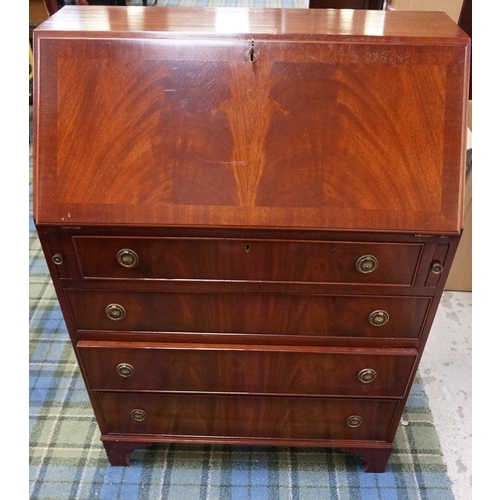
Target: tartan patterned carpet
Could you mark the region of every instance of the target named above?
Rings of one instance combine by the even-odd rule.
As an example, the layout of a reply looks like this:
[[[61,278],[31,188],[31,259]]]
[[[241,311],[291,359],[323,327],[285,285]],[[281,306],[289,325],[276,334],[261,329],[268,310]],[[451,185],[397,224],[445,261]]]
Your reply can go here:
[[[441,454],[438,438],[421,382],[417,377],[395,441],[395,447],[386,472],[382,474],[368,474],[363,472],[361,461],[355,456],[333,449],[218,446],[156,445],[132,452],[130,467],[110,467],[99,438],[99,433],[71,346],[32,220],[32,189],[30,184],[30,459],[30,498],[34,500],[74,500],[78,499],[123,500],[169,499],[174,500],[209,499],[375,500],[453,500],[451,486]],[[308,3],[299,0],[159,0],[158,5],[213,6],[303,7]],[[129,5],[140,5],[140,0],[129,0]]]

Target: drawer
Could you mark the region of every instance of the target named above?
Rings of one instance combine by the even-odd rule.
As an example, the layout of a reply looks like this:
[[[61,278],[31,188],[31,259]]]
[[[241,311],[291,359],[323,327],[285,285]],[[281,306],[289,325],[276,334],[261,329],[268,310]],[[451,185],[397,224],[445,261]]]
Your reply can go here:
[[[255,293],[138,292],[78,289],[65,289],[74,324],[77,330],[130,331],[269,334],[280,335],[403,338],[418,338],[431,299],[426,297],[395,297],[316,295]]]
[[[373,440],[385,440],[398,405],[399,400],[380,400],[331,398],[219,395],[193,394],[160,394],[96,392],[97,398],[102,411],[108,433],[129,434],[158,434],[174,436],[238,437],[259,438],[329,440],[336,439]]]
[[[300,241],[244,239],[202,238],[137,238],[77,236],[73,238],[81,273],[84,278],[217,280],[281,281],[412,285],[423,244]]]
[[[280,347],[276,346],[180,345],[145,343],[119,343],[92,341],[79,341],[77,348],[90,389],[122,390],[177,391],[244,393],[265,393],[307,395],[340,395],[402,397],[404,393],[416,359],[416,350],[386,350],[364,349],[362,353],[344,349]]]

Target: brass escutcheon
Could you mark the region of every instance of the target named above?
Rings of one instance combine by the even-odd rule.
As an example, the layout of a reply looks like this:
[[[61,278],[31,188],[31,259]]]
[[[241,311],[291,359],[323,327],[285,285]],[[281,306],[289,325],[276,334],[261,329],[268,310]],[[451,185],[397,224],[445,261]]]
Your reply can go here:
[[[363,274],[367,274],[375,271],[378,266],[378,261],[375,256],[371,255],[363,255],[358,259],[356,263],[356,267],[357,271]]]
[[[386,324],[389,320],[389,315],[386,311],[382,310],[374,310],[369,316],[369,323],[374,326],[382,326]]]
[[[361,382],[365,383],[369,383],[373,381],[377,376],[377,374],[375,370],[368,368],[361,370],[358,374],[358,378]]]
[[[139,262],[139,258],[138,254],[134,251],[130,249],[126,248],[119,250],[116,257],[119,264],[127,268],[132,268],[137,266]]]
[[[126,312],[124,307],[119,304],[110,304],[106,307],[105,311],[108,318],[112,320],[119,320],[123,319],[126,315]]]
[[[129,377],[133,375],[134,375],[135,371],[134,367],[131,365],[127,363],[121,363],[117,365],[116,370],[118,374],[122,377]]]
[[[357,415],[350,415],[346,420],[347,425],[350,427],[355,428],[360,426],[363,422],[363,418]]]
[[[133,409],[130,413],[131,418],[136,421],[139,422],[141,422],[145,420],[147,416],[147,415],[145,411],[141,409]]]

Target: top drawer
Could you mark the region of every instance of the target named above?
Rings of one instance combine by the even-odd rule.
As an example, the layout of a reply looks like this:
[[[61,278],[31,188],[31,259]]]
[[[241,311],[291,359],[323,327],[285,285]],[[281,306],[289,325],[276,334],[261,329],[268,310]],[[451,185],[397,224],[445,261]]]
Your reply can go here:
[[[73,238],[81,273],[84,278],[139,279],[229,280],[379,284],[412,285],[423,244],[330,242],[314,241],[240,239],[206,238],[110,237],[77,236]]]

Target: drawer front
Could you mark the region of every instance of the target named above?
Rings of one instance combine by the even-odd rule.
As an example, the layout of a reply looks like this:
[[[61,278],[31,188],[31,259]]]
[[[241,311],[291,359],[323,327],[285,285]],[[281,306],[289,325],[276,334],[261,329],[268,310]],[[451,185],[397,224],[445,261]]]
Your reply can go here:
[[[145,343],[122,343],[119,348],[108,342],[79,341],[77,349],[91,389],[124,390],[185,391],[311,395],[393,396],[402,398],[416,358],[416,350],[399,350],[403,355],[387,354],[365,349],[363,354],[351,354],[344,350],[278,347],[270,346],[260,347],[216,345],[212,347]]]
[[[65,293],[69,303],[76,330],[135,331],[222,333],[270,334],[281,335],[393,338],[418,338],[431,298],[417,297],[392,297],[276,294],[266,293],[206,293],[136,292],[66,289]]]
[[[82,236],[73,238],[83,278],[158,279],[235,280],[384,284],[412,285],[423,244],[333,242],[237,239],[187,238],[145,238],[93,237]]]
[[[103,413],[108,433],[133,434],[157,434],[177,436],[237,437],[291,439],[307,439],[330,440],[334,439],[385,440],[395,412],[399,404],[398,400],[381,400],[292,397],[264,397],[225,395],[117,393],[97,392],[97,397]],[[348,421],[351,425],[360,424],[356,427],[350,427]]]

